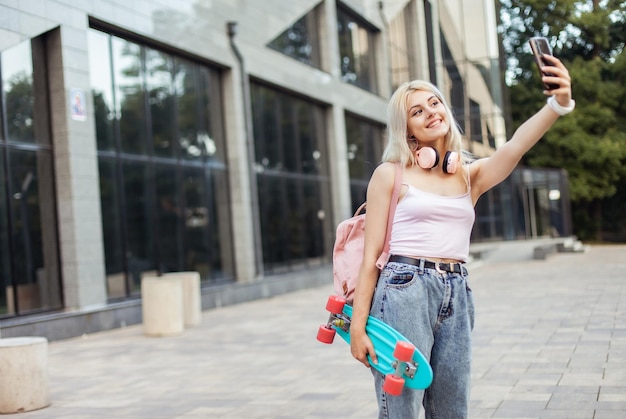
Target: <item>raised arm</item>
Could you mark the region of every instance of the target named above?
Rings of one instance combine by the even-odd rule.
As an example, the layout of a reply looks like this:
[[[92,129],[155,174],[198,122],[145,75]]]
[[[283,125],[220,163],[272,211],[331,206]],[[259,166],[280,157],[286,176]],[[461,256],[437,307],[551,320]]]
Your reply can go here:
[[[515,132],[509,141],[497,149],[495,153],[490,157],[477,160],[470,165],[470,173],[472,185],[472,193],[474,204],[481,195],[501,182],[509,176],[524,154],[532,148],[559,117],[573,109],[574,104],[571,93],[571,80],[568,71],[558,58],[544,54],[544,58],[552,64],[543,68],[544,72],[554,74],[550,76],[543,76],[542,80],[547,83],[559,84],[559,88],[543,92],[548,96],[552,96],[544,107],[522,124]]]

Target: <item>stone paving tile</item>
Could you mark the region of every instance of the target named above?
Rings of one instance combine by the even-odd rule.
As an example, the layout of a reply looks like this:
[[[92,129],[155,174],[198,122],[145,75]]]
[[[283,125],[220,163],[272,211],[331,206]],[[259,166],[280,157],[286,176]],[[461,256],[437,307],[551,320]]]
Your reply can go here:
[[[140,325],[49,343],[49,365],[52,406],[41,410],[2,417],[13,418],[82,419],[97,418],[271,418],[373,418],[377,414],[370,372],[351,358],[348,347],[342,340],[326,346],[314,340],[318,326],[326,321],[325,302],[333,287],[329,286],[204,312],[201,325],[187,330],[179,337],[153,338],[144,336]],[[504,263],[490,262],[471,269],[471,283],[477,306],[476,325],[473,336],[473,361],[470,418],[566,419],[624,419],[626,413],[626,246],[593,246],[587,254],[556,254],[544,261],[515,260]]]

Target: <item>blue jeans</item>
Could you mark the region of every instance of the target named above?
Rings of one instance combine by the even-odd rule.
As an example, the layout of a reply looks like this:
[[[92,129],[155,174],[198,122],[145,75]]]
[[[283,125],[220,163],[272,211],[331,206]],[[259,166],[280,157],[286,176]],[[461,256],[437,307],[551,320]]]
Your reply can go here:
[[[467,284],[467,274],[441,273],[434,269],[427,269],[405,263],[389,262],[381,272],[374,295],[370,314],[392,326],[410,340],[429,359],[434,375],[433,382],[428,389],[420,391],[405,388],[400,396],[387,395],[382,390],[384,376],[372,367],[379,409],[379,418],[417,418],[423,402],[426,418],[453,419],[467,418],[470,386],[471,334],[474,324],[474,304],[471,290]]]

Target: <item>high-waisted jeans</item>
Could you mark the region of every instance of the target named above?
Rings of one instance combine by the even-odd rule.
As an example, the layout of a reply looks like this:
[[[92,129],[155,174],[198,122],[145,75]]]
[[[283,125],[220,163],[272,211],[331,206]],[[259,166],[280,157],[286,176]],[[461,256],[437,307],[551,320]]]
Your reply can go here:
[[[465,270],[463,274],[449,273],[402,263],[389,262],[381,272],[372,303],[371,315],[392,326],[406,337],[429,359],[434,375],[430,388],[421,391],[405,388],[400,396],[391,396],[382,391],[384,376],[372,368],[379,408],[379,418],[403,419],[417,418],[423,402],[426,419],[458,419],[467,418],[470,386],[471,334],[474,323],[474,304],[471,290],[468,285]]]

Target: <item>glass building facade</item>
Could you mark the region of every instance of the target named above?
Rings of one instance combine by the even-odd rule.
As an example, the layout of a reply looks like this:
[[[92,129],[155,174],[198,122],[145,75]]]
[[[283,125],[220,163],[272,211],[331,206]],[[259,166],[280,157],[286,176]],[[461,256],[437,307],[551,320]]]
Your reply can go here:
[[[321,284],[329,284],[335,227],[365,201],[368,181],[380,161],[385,144],[385,114],[388,99],[399,84],[415,77],[436,83],[452,105],[466,136],[466,148],[483,157],[505,142],[502,96],[490,74],[497,74],[491,27],[472,32],[473,42],[465,44],[455,8],[428,0],[404,0],[398,4],[372,8],[370,2],[331,0],[233,3],[226,0],[185,4],[172,0],[142,3],[142,8],[113,2],[105,7],[99,2],[67,4],[44,0],[46,7],[25,9],[3,5],[23,26],[0,20],[0,27],[7,35],[0,39],[0,315],[2,336],[12,336],[45,314],[50,338],[65,337],[141,321],[141,279],[170,272],[191,271],[200,273],[203,309]],[[494,240],[570,234],[566,175],[559,172],[518,170],[501,186],[480,199],[472,240]],[[468,13],[493,13],[487,1],[475,0]]]
[[[148,274],[187,271],[199,272],[203,280],[210,282],[233,278],[233,265],[227,256],[231,251],[231,233],[229,229],[228,190],[221,186],[227,183],[221,108],[220,72],[207,65],[92,28],[89,33],[89,49],[100,52],[89,57],[100,176],[101,203],[108,297],[113,298],[127,297],[140,292],[141,278]]]
[[[305,99],[259,83],[253,83],[251,91],[255,146],[255,169],[257,182],[264,268],[266,272],[276,272],[318,265],[328,262],[327,243],[330,226],[330,183],[324,121],[324,107]]]
[[[0,53],[0,79],[2,83],[2,104],[0,142],[0,317],[19,315],[62,308],[59,262],[53,158],[50,131],[48,90],[45,61],[45,47],[43,38],[38,37],[31,40],[22,42]]]

